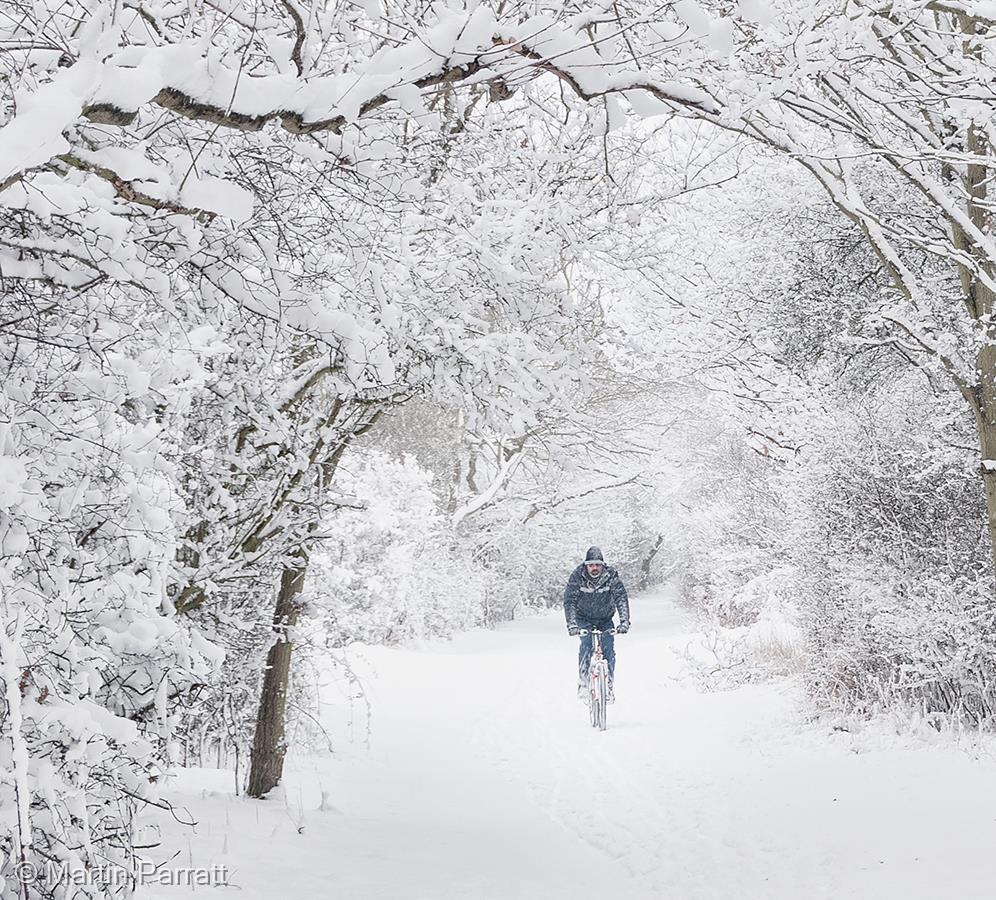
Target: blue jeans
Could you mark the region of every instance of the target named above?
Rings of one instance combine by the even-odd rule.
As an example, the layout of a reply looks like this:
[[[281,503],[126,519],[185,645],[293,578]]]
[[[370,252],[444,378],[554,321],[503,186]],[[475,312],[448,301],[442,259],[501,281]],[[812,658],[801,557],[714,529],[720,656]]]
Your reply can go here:
[[[593,651],[593,639],[592,634],[581,636],[579,654],[579,682],[587,684],[590,661]],[[614,636],[608,633],[604,633],[599,636],[603,655],[608,665],[610,680],[614,678],[615,661],[614,642]],[[598,630],[606,632],[614,626],[612,620],[595,623],[589,623],[578,619],[577,625],[583,630]]]

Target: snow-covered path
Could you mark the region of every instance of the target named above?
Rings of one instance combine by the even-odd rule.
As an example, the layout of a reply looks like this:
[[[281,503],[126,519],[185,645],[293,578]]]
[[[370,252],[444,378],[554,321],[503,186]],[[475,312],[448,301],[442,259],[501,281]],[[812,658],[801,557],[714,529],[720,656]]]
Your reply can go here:
[[[196,888],[214,896],[236,889],[245,900],[323,898],[339,900],[517,900],[595,896],[689,900],[818,900],[822,898],[990,898],[994,893],[988,859],[996,837],[996,763],[939,741],[937,745],[838,733],[801,724],[791,686],[778,684],[703,695],[682,681],[678,653],[688,640],[686,623],[666,592],[634,600],[634,632],[619,639],[618,703],[610,709],[608,732],[594,732],[573,692],[573,643],[555,612],[419,649],[355,648],[349,655],[373,706],[370,741],[340,742],[335,758],[295,757],[288,764],[285,798],[259,802],[231,796],[232,775],[208,770],[182,771],[172,797],[200,822],[193,834],[164,822],[165,845],[155,858],[181,851],[172,865],[228,865],[231,888]],[[332,685],[327,691],[329,720],[342,713]],[[174,898],[180,888],[155,887],[152,896]]]

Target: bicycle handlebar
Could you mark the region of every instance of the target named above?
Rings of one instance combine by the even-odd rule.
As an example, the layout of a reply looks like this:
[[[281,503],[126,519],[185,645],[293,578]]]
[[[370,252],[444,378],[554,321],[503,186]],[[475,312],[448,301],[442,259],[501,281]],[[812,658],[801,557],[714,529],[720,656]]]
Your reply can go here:
[[[606,633],[614,635],[618,632],[614,627],[607,630],[587,629],[579,629],[578,636],[583,636],[591,634],[604,634]]]

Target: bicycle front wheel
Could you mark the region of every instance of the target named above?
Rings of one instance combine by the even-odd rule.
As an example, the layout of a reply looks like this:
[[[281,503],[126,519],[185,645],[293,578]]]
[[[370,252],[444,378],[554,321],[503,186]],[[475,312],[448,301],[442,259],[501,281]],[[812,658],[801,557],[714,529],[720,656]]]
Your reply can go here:
[[[591,687],[591,698],[590,709],[592,726],[602,731],[606,730],[607,724],[608,669],[603,660],[592,672]]]

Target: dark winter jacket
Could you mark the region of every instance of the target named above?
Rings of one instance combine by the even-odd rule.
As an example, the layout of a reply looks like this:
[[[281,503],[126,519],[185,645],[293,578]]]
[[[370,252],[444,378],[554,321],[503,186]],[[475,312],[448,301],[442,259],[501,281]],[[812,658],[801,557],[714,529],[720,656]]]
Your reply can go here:
[[[568,629],[579,627],[579,622],[601,624],[611,620],[616,611],[619,615],[619,625],[628,629],[630,624],[630,616],[627,592],[616,570],[611,567],[606,567],[597,579],[592,579],[582,563],[572,572],[564,593],[564,609]]]

